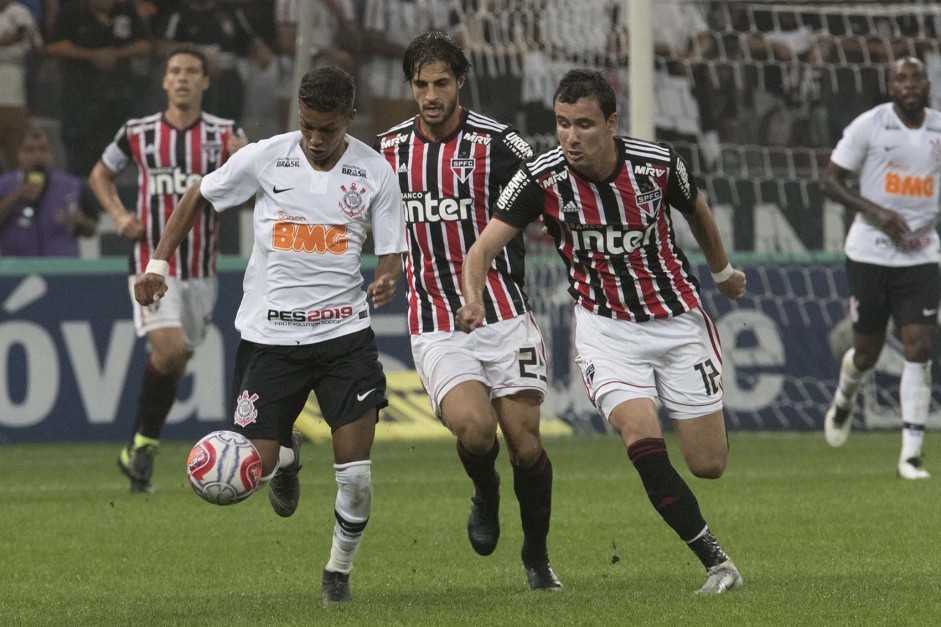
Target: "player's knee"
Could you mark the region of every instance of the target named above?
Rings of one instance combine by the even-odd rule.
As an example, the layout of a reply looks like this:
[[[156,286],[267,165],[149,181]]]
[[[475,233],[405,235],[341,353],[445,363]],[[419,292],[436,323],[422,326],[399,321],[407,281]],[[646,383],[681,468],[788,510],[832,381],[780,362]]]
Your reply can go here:
[[[904,346],[903,352],[905,360],[912,363],[923,363],[928,361],[931,357],[931,341],[929,337],[922,340],[920,339],[916,341],[910,342]]]
[[[470,413],[462,413],[451,418],[446,417],[447,423],[457,437],[464,449],[475,455],[483,455],[491,450],[496,434],[496,422],[489,416],[476,416]]]
[[[706,479],[718,479],[723,475],[726,467],[726,458],[717,456],[710,459],[697,460],[695,463],[688,464],[690,470],[696,477]]]
[[[484,455],[490,451],[493,447],[494,440],[496,436],[495,430],[483,429],[467,429],[462,432],[457,434],[460,442],[464,449],[474,455]]]
[[[874,367],[878,358],[878,353],[873,357],[866,354],[862,355],[857,351],[856,355],[853,360],[856,367],[860,372],[864,372],[868,371]]]
[[[182,375],[185,371],[186,365],[193,354],[191,350],[185,347],[176,347],[152,352],[151,357],[151,361],[154,367],[160,372],[166,374],[175,373]]]
[[[538,461],[543,449],[538,428],[538,421],[534,425],[510,424],[505,420],[500,423],[504,436],[507,450],[510,461],[516,466],[527,467],[531,466]]]

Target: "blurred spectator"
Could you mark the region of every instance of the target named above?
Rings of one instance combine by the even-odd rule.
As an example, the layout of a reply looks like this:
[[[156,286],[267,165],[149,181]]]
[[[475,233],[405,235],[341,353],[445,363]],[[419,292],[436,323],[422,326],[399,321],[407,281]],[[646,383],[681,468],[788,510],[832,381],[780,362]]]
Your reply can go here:
[[[240,118],[244,129],[251,129],[250,141],[266,138],[278,133],[282,132],[278,124],[278,90],[281,77],[281,69],[276,52],[278,48],[275,24],[275,0],[226,0],[228,6],[241,7],[248,23],[258,39],[267,47],[268,53],[260,61],[258,55],[238,59],[238,67],[243,85],[243,104]]]
[[[158,56],[162,58],[180,43],[198,45],[210,62],[211,75],[210,86],[204,97],[204,107],[220,117],[235,119],[241,118],[245,94],[243,81],[238,68],[239,59],[251,60],[259,69],[267,68],[274,60],[273,52],[256,32],[242,7],[222,5],[218,0],[186,0],[173,12],[159,14],[155,28]]]
[[[425,32],[436,31],[450,32],[457,21],[450,2],[431,0],[357,0],[357,14],[359,26],[363,34],[362,55],[360,59],[359,85],[364,89],[369,99],[368,107],[360,106],[360,110],[368,110],[372,120],[372,129],[368,135],[374,136],[407,118],[416,114],[409,84],[403,79],[402,62],[405,49],[412,39]]]
[[[314,0],[312,7],[312,24],[310,30],[310,68],[322,65],[335,65],[356,76],[356,58],[362,43],[362,36],[356,22],[355,2],[360,0]],[[280,132],[288,131],[288,121],[291,107],[295,105],[297,91],[293,84],[293,67],[296,55],[298,0],[275,0],[275,19],[279,57],[280,78],[277,92],[278,96],[277,113]]]
[[[48,37],[51,33],[58,15],[60,8],[60,0],[16,0],[30,11],[40,32],[44,37]]]
[[[28,127],[25,133],[17,154],[17,170],[0,176],[0,256],[51,256],[78,257],[78,236],[87,237],[95,234],[98,217],[98,206],[81,178],[52,169],[52,154],[48,136],[38,128]]]
[[[61,59],[62,93],[62,136],[66,151],[69,172],[83,176],[88,174],[104,148],[112,139],[114,130],[133,114],[132,107],[141,88],[130,64],[131,59],[148,57],[152,46],[144,25],[133,6],[116,0],[71,0],[62,9],[45,53]]]
[[[28,52],[41,48],[42,42],[37,25],[30,11],[21,3],[9,0],[0,0],[0,150],[2,150],[3,164],[2,170],[9,170],[15,167],[17,150],[30,117],[26,93],[26,59]]]
[[[735,115],[737,99],[731,75],[726,71],[715,71],[715,81],[704,76],[709,73],[700,61],[718,57],[717,42],[711,37],[703,6],[692,3],[660,2],[654,4],[651,17],[655,54],[665,71],[657,73],[656,81],[658,112],[656,128],[667,131],[665,139],[675,140],[681,138],[699,142],[704,147],[707,132],[712,153],[718,153],[717,141],[720,128],[728,131],[726,120]]]

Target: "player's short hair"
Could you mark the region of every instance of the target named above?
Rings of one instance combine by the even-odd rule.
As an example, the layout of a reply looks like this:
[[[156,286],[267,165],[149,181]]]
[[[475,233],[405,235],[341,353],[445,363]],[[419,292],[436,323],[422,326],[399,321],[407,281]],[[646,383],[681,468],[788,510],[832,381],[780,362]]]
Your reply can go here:
[[[195,46],[191,45],[181,45],[172,49],[170,53],[167,55],[164,67],[165,72],[170,60],[175,56],[180,55],[187,55],[198,59],[200,63],[203,75],[209,75],[209,64],[208,57],[204,54],[202,50]]]
[[[403,58],[403,72],[406,82],[411,82],[413,76],[419,72],[424,65],[439,62],[443,62],[451,73],[458,79],[465,78],[471,66],[462,49],[450,35],[437,31],[432,31],[416,37],[408,46]]]
[[[332,66],[312,69],[303,76],[299,89],[298,98],[300,102],[310,109],[323,113],[333,112],[339,109],[346,111],[352,110],[355,102],[356,89],[353,77],[345,71],[337,67]]]
[[[617,103],[614,91],[610,84],[600,72],[587,69],[575,69],[566,73],[561,80],[553,97],[553,103],[559,102],[567,104],[575,104],[579,99],[593,97],[597,99],[600,108],[605,119],[609,118],[617,109]]]

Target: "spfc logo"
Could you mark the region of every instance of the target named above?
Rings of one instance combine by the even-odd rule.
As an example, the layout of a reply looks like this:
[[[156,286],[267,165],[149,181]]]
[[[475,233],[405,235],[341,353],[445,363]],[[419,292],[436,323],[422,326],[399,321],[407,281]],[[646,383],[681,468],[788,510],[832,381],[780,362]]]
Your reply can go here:
[[[234,416],[234,421],[236,425],[243,427],[256,421],[258,412],[253,403],[260,397],[256,394],[251,394],[245,389],[238,398]]]
[[[218,161],[221,156],[223,147],[221,142],[215,141],[205,141],[202,146],[202,151],[203,153],[209,161]]]
[[[451,158],[451,169],[458,177],[460,181],[466,183],[475,166],[475,158]]]
[[[343,193],[339,206],[341,212],[353,219],[361,214],[365,209],[365,202],[364,197],[367,191],[365,186],[359,188],[355,182],[351,184],[349,189],[342,185],[340,187]]]

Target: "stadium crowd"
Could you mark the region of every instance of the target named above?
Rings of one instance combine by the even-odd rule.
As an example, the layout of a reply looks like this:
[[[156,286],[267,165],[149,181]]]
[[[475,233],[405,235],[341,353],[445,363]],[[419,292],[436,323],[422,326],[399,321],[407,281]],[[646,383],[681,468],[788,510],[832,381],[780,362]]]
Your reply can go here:
[[[774,180],[768,189],[752,185],[758,202],[801,200],[804,206],[821,199],[816,181],[844,127],[857,115],[886,99],[887,62],[908,54],[923,59],[931,75],[941,72],[940,7],[910,2],[835,4],[681,0],[653,3],[653,36],[656,58],[657,138],[673,141],[711,197],[719,201],[742,192],[741,178]],[[158,81],[166,54],[178,43],[196,44],[209,56],[213,69],[205,107],[218,115],[240,121],[251,141],[287,130],[299,8],[296,0],[0,0],[0,168],[0,172],[17,170],[16,153],[26,128],[37,126],[50,137],[54,167],[84,179],[123,121],[153,111],[164,97]],[[406,43],[429,29],[450,32],[466,49],[475,71],[469,81],[470,106],[486,114],[511,121],[538,151],[554,143],[551,91],[563,73],[575,65],[602,69],[616,88],[621,110],[626,112],[630,14],[628,0],[584,0],[576,15],[561,0],[314,0],[309,17],[312,23],[309,57],[314,65],[337,65],[353,73],[361,87],[351,134],[371,144],[375,135],[410,114],[411,100],[398,71]],[[88,248],[86,255],[127,253],[126,245],[111,236],[111,226],[101,221],[101,245]],[[222,253],[238,253],[238,224],[222,228]],[[133,180],[118,180],[122,197],[133,198]],[[99,209],[90,206],[85,214],[95,219]],[[623,115],[621,132],[627,131],[628,115]]]

